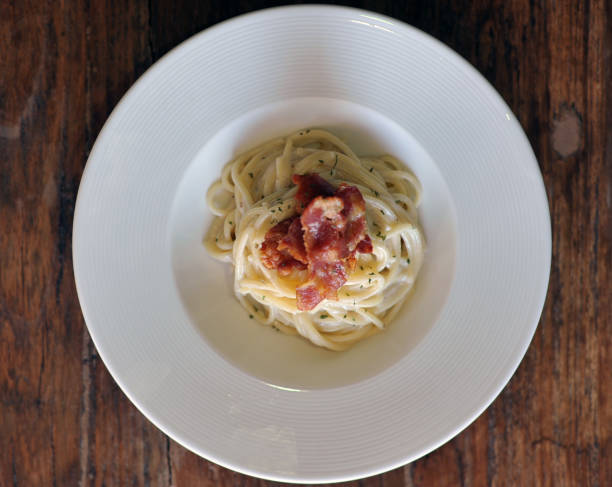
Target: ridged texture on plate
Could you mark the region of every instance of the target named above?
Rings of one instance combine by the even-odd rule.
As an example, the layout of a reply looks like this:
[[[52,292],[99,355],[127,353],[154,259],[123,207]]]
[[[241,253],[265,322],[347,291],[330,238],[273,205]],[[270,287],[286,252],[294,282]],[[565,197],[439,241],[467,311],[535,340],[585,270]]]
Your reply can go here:
[[[74,237],[74,261],[79,294],[89,329],[104,361],[125,392],[154,423],[188,447],[214,461],[250,474],[295,481],[337,480],[369,475],[408,462],[446,441],[476,417],[501,390],[517,366],[534,332],[544,300],[550,259],[550,230],[546,199],[536,161],[520,126],[497,94],[464,60],[422,33],[390,19],[355,10],[320,7],[274,9],[235,19],[197,35],[157,63],[129,92],[107,122],[91,154],[79,194]],[[427,149],[448,183],[457,213],[458,237],[456,279],[437,325],[404,360],[373,379],[340,389],[298,392],[273,388],[232,367],[204,344],[184,313],[174,286],[168,248],[168,220],[174,192],[184,171],[205,140],[239,115],[268,103],[303,96],[343,98],[373,108],[399,123]]]

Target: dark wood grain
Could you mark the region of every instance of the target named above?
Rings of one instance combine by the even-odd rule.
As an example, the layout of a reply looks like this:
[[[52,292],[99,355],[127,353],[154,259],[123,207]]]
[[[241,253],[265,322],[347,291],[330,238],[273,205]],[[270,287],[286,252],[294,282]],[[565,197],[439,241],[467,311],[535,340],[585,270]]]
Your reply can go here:
[[[72,274],[71,244],[72,220],[77,189],[88,153],[106,117],[130,85],[159,57],[192,34],[231,16],[278,3],[255,1],[156,0],[121,2],[106,0],[47,2],[40,0],[4,0],[0,2],[0,486],[111,486],[118,485],[169,486],[270,486],[278,484],[240,475],[201,459],[167,438],[146,420],[122,394],[100,362],[83,323]],[[338,485],[359,486],[612,485],[612,358],[611,354],[612,312],[610,280],[612,228],[612,128],[612,3],[603,1],[487,0],[397,2],[390,0],[350,3],[405,20],[442,40],[469,60],[496,87],[519,118],[539,159],[549,199],[553,233],[553,256],[549,292],[539,328],[523,362],[501,395],[470,427],[438,450],[407,466],[376,477]]]

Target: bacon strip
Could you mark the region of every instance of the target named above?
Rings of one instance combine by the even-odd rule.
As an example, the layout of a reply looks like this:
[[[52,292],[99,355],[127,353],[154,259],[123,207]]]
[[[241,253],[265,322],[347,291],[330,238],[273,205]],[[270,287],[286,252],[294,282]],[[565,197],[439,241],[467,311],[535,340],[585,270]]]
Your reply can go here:
[[[298,216],[294,216],[282,221],[270,229],[266,234],[260,250],[262,261],[265,267],[269,269],[276,269],[281,275],[286,276],[290,274],[295,270],[303,270],[307,268],[306,254],[301,233],[301,223]]]
[[[317,174],[303,174],[305,175],[294,174],[292,178],[293,183],[298,186],[298,190],[295,196],[297,213],[301,214],[309,203],[317,196],[331,196],[334,194],[335,188],[327,181]]]
[[[348,256],[346,244],[342,237],[343,232],[346,226],[346,219],[342,213],[344,206],[343,200],[337,196],[326,197],[318,196],[306,207],[300,219],[304,233],[304,242],[309,262],[335,262]]]
[[[358,243],[357,247],[357,251],[361,253],[372,253],[373,251],[373,247],[372,242],[370,237],[366,234],[365,238]]]
[[[292,221],[288,228],[287,233],[280,241],[277,247],[279,251],[285,251],[295,259],[304,264],[308,264],[307,255],[304,243],[304,235],[300,218],[296,216],[291,218]]]
[[[342,214],[346,221],[346,229],[344,235],[344,239],[349,252],[351,253],[356,249],[358,245],[367,235],[366,231],[365,206],[365,201],[359,190],[355,187],[342,183],[334,195],[341,198],[344,204],[344,208]]]

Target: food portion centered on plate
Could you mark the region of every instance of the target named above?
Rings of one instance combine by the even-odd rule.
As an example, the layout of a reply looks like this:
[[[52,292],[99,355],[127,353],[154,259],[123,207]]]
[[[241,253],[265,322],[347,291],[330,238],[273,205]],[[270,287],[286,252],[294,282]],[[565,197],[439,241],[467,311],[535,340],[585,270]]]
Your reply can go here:
[[[244,153],[225,166],[219,180],[212,184],[207,193],[207,203],[215,218],[204,240],[205,247],[214,258],[234,264],[234,293],[251,318],[285,333],[302,335],[316,345],[339,351],[384,329],[395,316],[411,290],[422,264],[425,244],[417,213],[422,191],[419,181],[401,162],[391,156],[359,157],[339,138],[324,129],[306,129],[267,142]]]

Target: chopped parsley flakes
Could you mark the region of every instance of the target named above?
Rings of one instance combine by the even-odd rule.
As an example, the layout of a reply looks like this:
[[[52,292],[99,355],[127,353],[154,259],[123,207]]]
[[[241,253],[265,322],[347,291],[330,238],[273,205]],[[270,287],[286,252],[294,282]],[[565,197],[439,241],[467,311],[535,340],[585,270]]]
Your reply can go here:
[[[330,171],[330,175],[334,176],[333,175],[335,170],[338,163],[338,156],[336,153],[335,162],[331,170]]]

